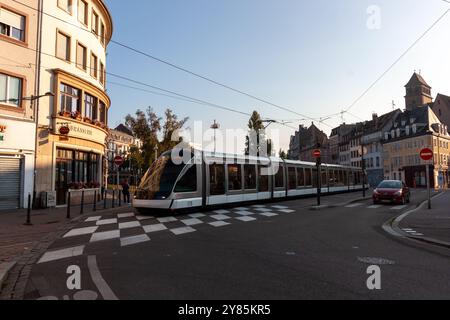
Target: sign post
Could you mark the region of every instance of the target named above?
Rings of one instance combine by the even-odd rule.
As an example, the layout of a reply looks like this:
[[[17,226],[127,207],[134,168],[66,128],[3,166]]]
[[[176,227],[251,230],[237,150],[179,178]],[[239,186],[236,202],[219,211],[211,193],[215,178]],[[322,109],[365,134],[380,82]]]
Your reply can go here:
[[[120,182],[120,168],[123,164],[124,163],[124,159],[120,156],[116,156],[114,159],[114,162],[117,168],[117,184],[119,190]]]
[[[316,158],[317,174],[317,178],[316,176],[317,182],[317,206],[320,206],[321,204],[321,150],[317,149],[313,151],[313,157]]]
[[[426,148],[422,150],[421,149],[420,155],[421,159],[427,162],[426,169],[427,190],[428,194],[428,209],[430,210],[432,209],[431,198],[431,193],[430,174],[430,166],[429,161],[433,159],[433,152],[430,148]]]

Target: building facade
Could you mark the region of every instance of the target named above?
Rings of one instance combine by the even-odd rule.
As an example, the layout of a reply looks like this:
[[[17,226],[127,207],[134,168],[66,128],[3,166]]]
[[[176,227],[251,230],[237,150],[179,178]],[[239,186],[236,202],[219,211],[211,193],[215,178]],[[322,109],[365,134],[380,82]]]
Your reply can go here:
[[[322,152],[322,163],[331,163],[331,153],[329,141],[327,135],[313,124],[308,128],[303,127],[305,126],[300,126],[298,131],[296,131],[295,135],[291,137],[290,149],[288,153],[289,159],[294,160],[299,160],[309,162],[315,162],[316,160],[313,156],[313,151],[319,148]]]
[[[39,17],[36,13],[38,9],[38,1],[28,1],[26,6],[19,6],[16,2],[8,0],[0,0],[0,210],[5,210],[26,207],[28,202],[28,195],[33,192],[33,188],[35,153],[36,119],[36,99],[31,98],[42,93],[35,85],[37,72],[36,65],[38,60],[37,49],[37,29]]]
[[[37,85],[41,92],[52,91],[56,97],[50,101],[42,100],[37,104],[38,112],[37,157],[36,196],[38,200],[49,192],[54,192],[58,206],[65,204],[68,190],[74,188],[97,188],[106,185],[106,166],[105,147],[108,130],[108,113],[111,102],[105,90],[106,68],[106,49],[113,32],[112,18],[103,0],[57,0],[55,1],[42,1],[43,11],[52,15],[43,15],[39,33],[41,50],[40,61],[41,69]]]

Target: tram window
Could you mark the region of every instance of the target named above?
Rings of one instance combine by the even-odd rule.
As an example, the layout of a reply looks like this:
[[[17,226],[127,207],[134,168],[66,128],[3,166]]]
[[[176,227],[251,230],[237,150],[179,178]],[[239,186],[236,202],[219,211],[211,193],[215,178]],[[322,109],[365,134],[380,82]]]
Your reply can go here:
[[[258,168],[259,174],[259,192],[268,192],[269,190],[269,182],[268,167],[260,167]]]
[[[184,175],[178,182],[175,189],[174,193],[179,193],[196,192],[197,190],[197,169],[196,165],[193,165]]]
[[[211,164],[209,168],[210,174],[210,195],[224,195],[226,190],[225,185],[225,169],[224,165],[215,164]]]
[[[241,165],[235,164],[231,165],[228,165],[228,189],[229,191],[233,191],[242,190],[242,174]]]
[[[312,186],[315,188],[319,187],[318,186],[318,181],[317,176],[318,170],[316,169],[312,169]]]
[[[275,187],[278,188],[283,188],[284,186],[284,167],[281,165],[279,165],[278,168],[278,170],[275,176]]]
[[[327,171],[326,169],[322,169],[321,174],[321,186],[324,188],[328,186]]]
[[[343,173],[343,182],[345,186],[348,186],[349,182],[348,173],[349,172],[345,170],[341,173]]]
[[[310,187],[308,186],[312,186],[312,182],[311,169],[307,168],[309,169],[305,169],[305,186]]]
[[[244,169],[245,189],[248,190],[255,190],[256,188],[256,167],[253,165],[244,165]]]
[[[304,169],[302,168],[297,168],[297,181],[298,187],[304,187],[305,185],[305,178]]]
[[[289,189],[291,190],[296,189],[297,185],[296,178],[296,168],[292,167],[290,167],[289,166],[288,171]]]

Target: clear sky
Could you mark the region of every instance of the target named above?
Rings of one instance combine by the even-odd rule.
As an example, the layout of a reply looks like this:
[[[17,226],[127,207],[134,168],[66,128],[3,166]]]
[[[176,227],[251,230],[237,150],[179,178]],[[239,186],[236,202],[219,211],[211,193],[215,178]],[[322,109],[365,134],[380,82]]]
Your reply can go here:
[[[449,3],[439,0],[311,0],[106,0],[114,19],[114,34],[113,39],[279,105],[289,108],[313,118],[318,118],[344,110],[450,7]],[[420,41],[351,111],[354,115],[369,120],[373,112],[380,114],[391,111],[393,100],[399,108],[404,108],[404,87],[414,70],[420,71],[432,88],[434,97],[438,92],[450,95],[450,12],[443,20]],[[296,121],[300,116],[265,104],[216,86],[124,49],[111,43],[108,49],[108,71],[125,76],[153,85],[249,113],[256,109],[266,118],[293,120],[290,126],[298,127],[302,123],[309,126],[312,120]],[[203,121],[207,127],[217,118],[223,129],[245,128],[248,117],[199,105],[108,84],[108,92],[112,99],[110,126],[118,125],[128,113],[151,106],[160,114],[169,106],[181,117],[189,116],[191,120],[188,125],[192,126],[194,121]],[[287,150],[293,129],[274,124],[273,129],[280,129],[280,146]],[[327,133],[341,122],[341,116],[336,116],[320,126]],[[380,20],[366,11],[374,4],[380,9]],[[343,118],[347,123],[360,121],[347,113]],[[134,84],[109,76],[108,80],[134,86]]]

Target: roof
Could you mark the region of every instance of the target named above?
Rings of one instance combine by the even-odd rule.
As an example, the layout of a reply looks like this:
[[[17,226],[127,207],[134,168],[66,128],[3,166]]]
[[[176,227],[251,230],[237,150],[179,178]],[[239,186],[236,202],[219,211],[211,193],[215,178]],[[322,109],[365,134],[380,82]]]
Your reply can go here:
[[[118,131],[124,133],[128,135],[133,136],[133,135],[132,131],[125,126],[126,125],[121,124],[114,129],[116,131]]]
[[[414,73],[409,81],[405,86],[406,87],[413,87],[419,85],[423,85],[429,88],[431,88],[420,74],[419,74],[415,72]]]
[[[390,122],[388,121],[394,120],[394,119],[397,115],[401,113],[401,109],[397,109],[393,111],[380,116],[377,116],[377,118],[367,122],[364,129],[365,134],[372,133],[379,131],[380,131]]]

